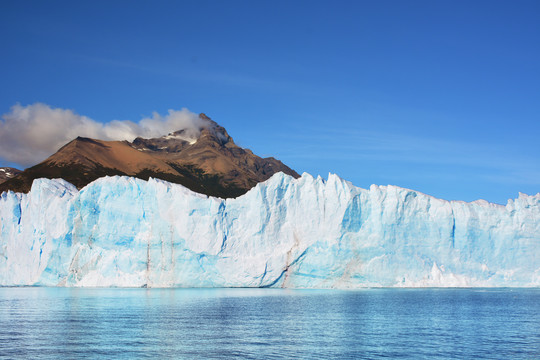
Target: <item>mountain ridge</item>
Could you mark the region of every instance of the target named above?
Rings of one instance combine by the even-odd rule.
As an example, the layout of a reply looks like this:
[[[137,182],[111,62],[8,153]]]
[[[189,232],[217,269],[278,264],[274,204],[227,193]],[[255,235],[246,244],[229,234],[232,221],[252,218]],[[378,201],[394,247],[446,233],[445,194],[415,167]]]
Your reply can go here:
[[[35,178],[61,178],[75,185],[78,189],[103,176],[123,175],[146,179],[153,177],[181,184],[196,192],[207,195],[227,198],[242,195],[258,183],[267,179],[277,172],[283,172],[297,178],[299,174],[275,158],[260,158],[250,150],[239,147],[225,129],[204,114],[199,114],[200,118],[204,121],[204,126],[198,128],[199,134],[196,138],[183,129],[158,138],[146,139],[139,137],[131,141],[107,141],[82,137],[78,137],[63,146],[54,154],[44,161],[27,169],[17,176],[0,184],[0,192],[10,190],[17,192],[28,192]]]

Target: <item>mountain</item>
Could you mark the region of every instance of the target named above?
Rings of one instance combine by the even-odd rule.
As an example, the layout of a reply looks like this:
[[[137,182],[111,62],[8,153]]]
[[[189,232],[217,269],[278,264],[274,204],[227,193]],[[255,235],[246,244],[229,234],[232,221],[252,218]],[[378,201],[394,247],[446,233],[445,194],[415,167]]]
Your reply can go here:
[[[99,179],[79,191],[72,185],[62,180],[36,179],[29,194],[5,192],[0,198],[0,285],[175,287],[280,287],[303,288],[415,287],[492,287],[540,287],[540,194],[533,196],[521,194],[505,206],[479,201],[470,203],[440,200],[418,192],[393,186],[373,186],[369,189],[358,188],[334,175],[325,180],[305,174],[298,179],[279,173],[236,199],[220,199],[197,194],[180,185],[152,179],[148,181],[125,177],[108,177]]]
[[[0,184],[16,176],[21,173],[21,170],[9,167],[0,167]]]
[[[144,179],[157,178],[184,185],[191,190],[208,195],[226,198],[239,196],[260,182],[266,180],[279,171],[299,178],[296,172],[274,158],[260,158],[247,149],[237,146],[224,128],[213,121],[204,114],[199,115],[202,125],[194,132],[183,129],[162,137],[149,139],[137,138],[132,142],[124,141],[105,141],[79,137],[67,144],[43,162],[24,171],[15,178],[0,184],[0,192],[10,190],[17,192],[28,192],[35,178],[61,178],[75,185],[79,189],[102,176],[126,175]]]

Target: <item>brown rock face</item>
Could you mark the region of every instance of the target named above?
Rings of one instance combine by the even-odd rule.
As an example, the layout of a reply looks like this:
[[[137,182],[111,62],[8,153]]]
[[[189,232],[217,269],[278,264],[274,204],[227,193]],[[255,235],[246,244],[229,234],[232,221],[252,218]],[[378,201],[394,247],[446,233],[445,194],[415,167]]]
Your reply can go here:
[[[21,170],[9,167],[0,167],[0,184],[16,176],[21,173]]]
[[[123,141],[103,141],[79,137],[64,146],[56,153],[41,163],[27,169],[16,177],[0,184],[0,192],[10,190],[21,192],[28,192],[33,180],[40,177],[53,178],[62,178],[80,188],[100,177],[108,175],[126,175],[146,179],[153,177],[181,184],[199,193],[226,198],[242,195],[259,182],[265,181],[274,174],[280,171],[295,177],[300,177],[296,172],[274,158],[260,158],[251,152],[236,145],[225,129],[201,113],[205,126],[199,129],[200,133],[197,139],[186,137],[184,130],[180,130],[166,136],[150,139],[136,138],[133,142]]]

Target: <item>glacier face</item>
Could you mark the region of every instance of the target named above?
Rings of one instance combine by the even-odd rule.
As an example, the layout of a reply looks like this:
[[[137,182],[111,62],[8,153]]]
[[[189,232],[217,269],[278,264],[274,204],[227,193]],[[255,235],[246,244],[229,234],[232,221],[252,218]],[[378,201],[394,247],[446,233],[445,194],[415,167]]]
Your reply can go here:
[[[125,177],[108,177],[99,179],[80,190],[62,180],[36,179],[29,194],[3,193],[0,198],[0,285],[172,287],[282,287],[305,288],[352,288],[378,286],[415,287],[450,286],[540,286],[540,194],[530,196],[522,194],[505,206],[479,201],[470,203],[440,200],[421,193],[393,186],[372,186],[369,190],[356,187],[334,175],[325,180],[305,174],[298,179],[279,173],[237,199],[217,199],[194,193],[182,186],[153,179],[146,181]]]

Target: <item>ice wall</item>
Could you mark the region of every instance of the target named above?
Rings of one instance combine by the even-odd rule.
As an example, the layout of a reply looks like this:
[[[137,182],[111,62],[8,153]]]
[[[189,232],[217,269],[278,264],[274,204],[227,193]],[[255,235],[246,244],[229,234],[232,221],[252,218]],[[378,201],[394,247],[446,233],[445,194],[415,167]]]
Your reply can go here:
[[[540,194],[530,196],[522,194],[504,206],[479,201],[470,203],[439,200],[421,193],[392,186],[373,186],[368,190],[355,187],[335,175],[330,175],[327,181],[304,174],[299,180],[280,173],[238,198],[223,200],[194,193],[182,186],[152,179],[148,181],[125,177],[108,177],[99,179],[79,191],[64,180],[36,179],[29,194],[3,193],[0,198],[0,285],[198,287],[265,287],[350,288],[374,286],[540,286]]]

